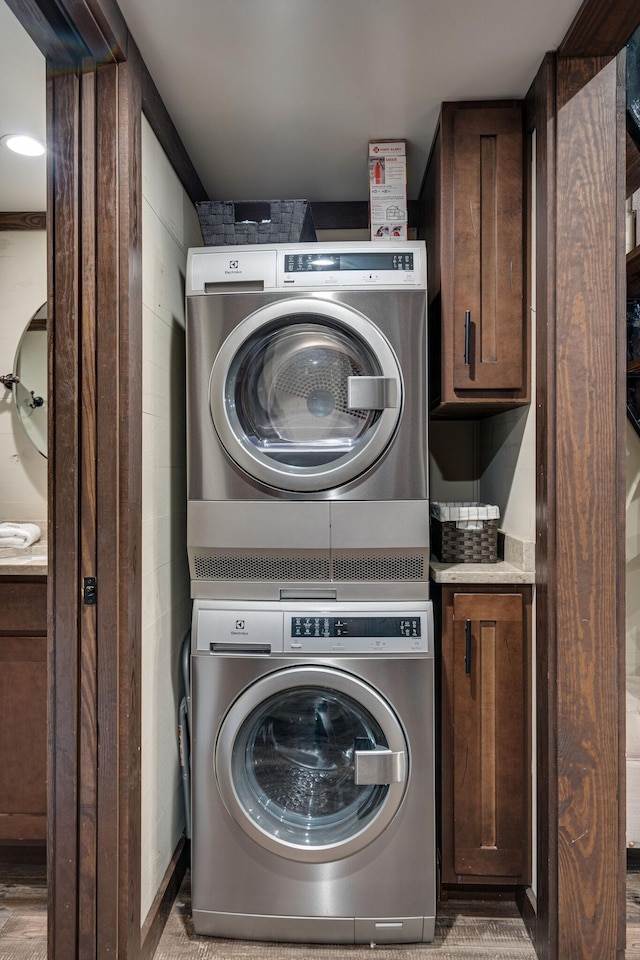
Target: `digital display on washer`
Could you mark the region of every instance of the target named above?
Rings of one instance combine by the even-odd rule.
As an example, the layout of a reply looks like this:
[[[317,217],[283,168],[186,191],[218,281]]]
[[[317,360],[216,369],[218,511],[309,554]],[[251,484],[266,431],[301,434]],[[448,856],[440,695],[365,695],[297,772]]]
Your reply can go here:
[[[285,272],[290,273],[362,271],[414,271],[414,253],[406,253],[379,252],[353,253],[285,254]]]
[[[296,616],[291,619],[291,637],[369,638],[421,637],[421,619],[417,617],[340,617]]]

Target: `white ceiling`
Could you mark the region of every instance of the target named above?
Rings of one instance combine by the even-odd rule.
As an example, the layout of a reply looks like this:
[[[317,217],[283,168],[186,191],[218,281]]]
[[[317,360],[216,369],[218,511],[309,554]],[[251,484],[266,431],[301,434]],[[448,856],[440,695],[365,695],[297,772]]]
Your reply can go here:
[[[367,146],[370,139],[405,138],[408,142],[408,182],[410,199],[417,197],[436,123],[441,100],[522,97],[527,91],[547,51],[558,47],[582,2],[577,0],[191,0],[118,0],[125,18],[203,183],[211,199],[306,198],[315,201],[366,200],[368,191]]]
[[[527,91],[545,53],[559,45],[582,2],[577,0],[376,0],[118,0],[126,20],[210,198],[215,199],[262,199],[303,197],[315,201],[366,200],[368,185],[366,154],[369,138],[405,138],[408,142],[408,182],[410,199],[417,196],[436,124],[439,105],[442,100],[522,97]],[[4,3],[0,0],[0,134],[22,131],[45,138],[45,65],[42,57]],[[0,211],[44,209],[44,161],[19,160],[0,146]]]

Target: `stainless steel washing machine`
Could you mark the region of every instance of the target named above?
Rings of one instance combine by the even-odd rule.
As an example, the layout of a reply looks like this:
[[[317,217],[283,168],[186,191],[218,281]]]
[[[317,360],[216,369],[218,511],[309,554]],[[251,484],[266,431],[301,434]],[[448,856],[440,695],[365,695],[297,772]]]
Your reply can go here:
[[[426,255],[423,241],[196,248],[188,253],[187,274],[188,545],[193,597],[278,599],[289,589],[330,586],[336,599],[359,599],[379,594],[380,581],[388,584],[388,598],[419,599],[428,596],[428,559],[426,349]]]
[[[246,939],[348,943],[420,942],[433,940],[435,919],[433,631],[431,603],[372,602],[344,603],[254,601],[250,603],[198,600],[194,605],[192,636],[192,887],[194,928],[199,934]]]

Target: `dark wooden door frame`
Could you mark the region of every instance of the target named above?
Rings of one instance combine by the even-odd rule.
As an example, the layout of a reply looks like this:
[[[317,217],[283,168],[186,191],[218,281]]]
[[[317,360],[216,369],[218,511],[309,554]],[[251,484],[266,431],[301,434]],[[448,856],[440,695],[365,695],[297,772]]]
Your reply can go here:
[[[537,679],[538,888],[536,916],[530,927],[538,955],[549,960],[572,956],[590,959],[624,956],[626,921],[624,670],[625,620],[624,574],[625,376],[624,294],[626,281],[623,216],[625,191],[624,46],[640,24],[639,5],[612,0],[585,0],[556,55],[547,55],[532,88],[530,124],[536,131],[537,201]]]
[[[559,58],[548,56],[533,90],[537,153],[537,616],[538,868],[537,917],[532,932],[539,956],[551,959],[578,955],[583,960],[617,956],[624,946],[624,878],[623,779],[624,731],[622,710],[624,623],[624,420],[621,318],[625,310],[620,279],[625,273],[622,223],[625,171],[624,119],[619,107],[625,79],[615,58]]]
[[[140,675],[141,371],[141,174],[140,170],[141,92],[140,65],[134,55],[125,63],[121,48],[107,40],[85,4],[9,0],[9,4],[44,54],[47,62],[48,234],[50,343],[49,572],[49,814],[48,818],[49,956],[57,958],[140,957],[142,949],[140,914]],[[92,606],[82,603],[84,577],[97,577],[98,603]]]
[[[144,959],[153,955],[174,890],[169,883],[157,897],[142,929],[140,911],[140,752],[141,338],[142,334],[141,221],[141,119],[143,107],[193,199],[204,199],[204,192],[116,5],[107,0],[6,0],[47,59],[48,235],[50,338],[50,404],[49,513],[51,553],[49,567],[49,957]],[[84,577],[97,577],[97,605],[82,603]],[[186,860],[172,862],[174,887]]]
[[[85,62],[79,71],[49,71],[49,106],[51,159],[49,216],[52,271],[50,290],[52,323],[50,504],[51,542],[50,772],[49,951],[50,957],[138,957],[140,952],[139,600],[140,590],[140,365],[141,311],[139,205],[140,108],[127,64],[113,62],[98,66]],[[84,578],[96,577],[98,603],[93,606],[82,602]]]

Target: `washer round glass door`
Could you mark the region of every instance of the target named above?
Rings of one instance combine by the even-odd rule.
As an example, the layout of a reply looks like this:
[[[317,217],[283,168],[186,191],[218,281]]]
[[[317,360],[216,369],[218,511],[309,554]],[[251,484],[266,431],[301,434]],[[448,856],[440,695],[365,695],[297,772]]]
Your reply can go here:
[[[332,301],[302,298],[267,305],[243,320],[224,342],[214,362],[210,384],[210,408],[217,434],[230,457],[249,474],[272,487],[294,491],[310,491],[339,486],[360,475],[382,455],[395,434],[402,410],[402,380],[396,356],[388,341],[371,321],[350,307]]]
[[[367,846],[387,827],[402,802],[408,777],[408,750],[405,736],[396,714],[377,691],[359,679],[328,667],[293,667],[268,675],[246,689],[232,705],[222,724],[216,744],[214,762],[217,784],[223,801],[238,825],[261,847],[292,860],[319,863],[343,858]]]

